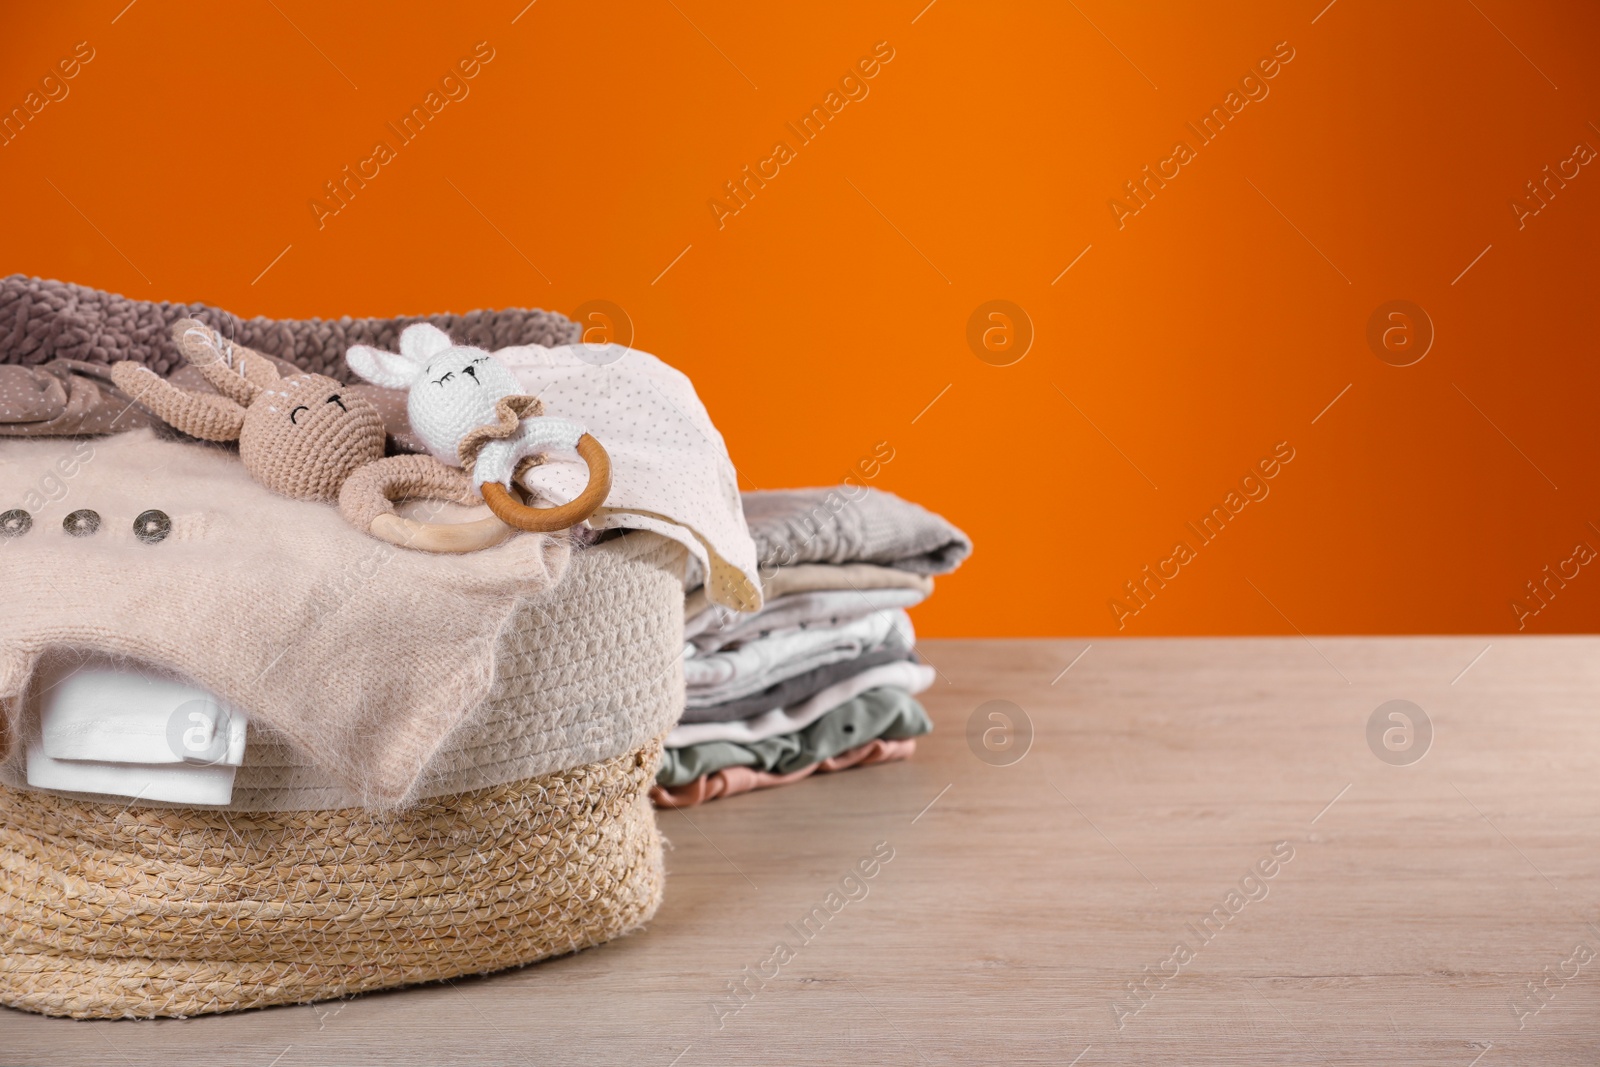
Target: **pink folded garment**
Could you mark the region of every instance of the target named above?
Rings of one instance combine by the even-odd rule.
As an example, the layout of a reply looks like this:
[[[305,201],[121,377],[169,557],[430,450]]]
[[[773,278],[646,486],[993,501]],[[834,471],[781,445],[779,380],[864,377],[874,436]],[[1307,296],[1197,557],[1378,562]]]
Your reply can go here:
[[[741,766],[733,766],[698,778],[682,786],[669,788],[652,786],[651,799],[658,808],[673,808],[693,806],[722,797],[794,783],[815,773],[833,772],[854,767],[906,760],[914,754],[916,743],[914,738],[891,740],[877,739],[796,771],[785,774],[777,774]]]

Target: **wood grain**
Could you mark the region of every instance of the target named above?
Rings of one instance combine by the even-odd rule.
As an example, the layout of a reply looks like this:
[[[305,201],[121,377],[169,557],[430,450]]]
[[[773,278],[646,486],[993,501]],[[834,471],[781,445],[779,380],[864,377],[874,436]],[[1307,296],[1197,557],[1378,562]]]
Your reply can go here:
[[[1600,1059],[1600,958],[1570,964],[1578,945],[1600,953],[1600,639],[1434,639],[1188,639],[1094,642],[1053,641],[931,642],[925,650],[940,679],[926,699],[938,726],[912,762],[812,778],[795,786],[660,815],[671,842],[667,902],[646,932],[586,953],[488,978],[237,1016],[151,1023],[68,1023],[0,1010],[0,1064],[622,1064],[651,1067],[707,1063],[1394,1064],[1591,1064]],[[1365,740],[1369,715],[1396,697],[1421,705],[1435,729],[1430,752],[1409,767],[1381,763]],[[1027,755],[1008,767],[983,763],[967,744],[968,717],[994,699],[1020,706],[1035,730]],[[792,929],[881,842],[894,853],[804,945]],[[1280,841],[1294,853],[1207,942],[1191,933]],[[797,947],[794,958],[719,1029],[714,1008],[746,967],[758,968],[781,939]],[[1189,941],[1194,957],[1119,1028],[1112,1005],[1137,1006],[1125,984],[1160,970],[1177,940]],[[1575,978],[1553,986],[1537,1015],[1526,984],[1564,970]]]

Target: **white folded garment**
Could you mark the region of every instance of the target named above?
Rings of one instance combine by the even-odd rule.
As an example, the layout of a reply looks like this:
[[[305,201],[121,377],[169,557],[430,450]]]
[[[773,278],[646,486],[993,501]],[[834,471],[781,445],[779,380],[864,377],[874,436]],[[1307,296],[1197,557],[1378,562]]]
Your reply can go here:
[[[910,588],[822,590],[795,593],[767,601],[761,611],[754,614],[737,614],[719,606],[685,622],[685,637],[703,652],[710,652],[788,630],[799,629],[837,628],[875,612],[913,607],[927,597],[923,590]]]
[[[248,720],[244,712],[221,703],[208,693],[159,671],[94,659],[74,665],[61,661],[41,669],[37,733],[26,746],[28,784],[48,789],[200,804],[229,804],[235,770],[243,761]]]
[[[753,718],[728,722],[680,724],[667,735],[665,747],[680,748],[705,742],[722,740],[748,743],[801,730],[842,704],[868,690],[883,687],[901,688],[916,695],[933,685],[936,675],[931,667],[906,660],[871,668],[826,688],[803,702],[788,708],[771,711]]]
[[[156,800],[195,805],[224,806],[231,802],[236,768],[228,765],[207,766],[183,764],[128,764],[75,760],[57,760],[45,755],[37,742],[31,742],[26,749],[27,780],[30,786],[54,791],[130,797],[136,800]]]
[[[849,564],[804,564],[761,568],[761,582],[764,606],[793,594],[834,590],[917,589],[926,597],[933,592],[933,579],[929,576],[873,564],[853,563]],[[686,636],[693,636],[732,625],[749,614],[710,601],[705,587],[695,588],[693,582],[687,582],[685,602]]]
[[[891,631],[898,630],[907,648],[915,643],[911,620],[902,609],[876,612],[839,627],[789,630],[753,640],[734,648],[704,654],[690,645],[683,665],[689,706],[706,707],[756,693],[786,679],[823,666],[852,659],[882,644]]]

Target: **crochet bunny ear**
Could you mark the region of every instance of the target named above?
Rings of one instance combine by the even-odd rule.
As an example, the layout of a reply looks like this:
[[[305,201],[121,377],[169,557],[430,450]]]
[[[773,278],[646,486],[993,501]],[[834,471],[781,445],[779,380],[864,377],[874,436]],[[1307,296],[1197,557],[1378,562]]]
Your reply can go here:
[[[126,360],[112,365],[111,376],[116,386],[133,400],[182,433],[211,441],[230,441],[238,439],[244,422],[244,408],[225,396],[195,393],[180,389],[140,364]]]
[[[420,365],[425,365],[432,357],[454,345],[449,335],[442,330],[428,323],[416,323],[402,330],[400,338],[400,353]]]
[[[393,389],[409,389],[423,373],[425,363],[413,360],[406,355],[387,352],[363,345],[349,347],[346,357],[347,364],[361,378],[375,385]]]
[[[191,318],[178,321],[171,327],[174,343],[184,357],[221,393],[242,406],[248,406],[260,390],[276,385],[281,377],[272,362],[249,348],[232,343],[201,322]]]
[[[433,356],[452,347],[453,343],[448,334],[428,323],[416,323],[403,330],[400,337],[400,353],[389,353],[364,345],[352,346],[347,352],[347,363],[356,374],[373,384],[389,388],[408,389],[416,382]]]
[[[409,389],[421,375],[432,357],[454,346],[449,335],[428,323],[416,323],[403,330],[400,337],[400,353],[391,353],[363,345],[353,346],[347,350],[347,363],[356,374],[375,385],[398,389]]]

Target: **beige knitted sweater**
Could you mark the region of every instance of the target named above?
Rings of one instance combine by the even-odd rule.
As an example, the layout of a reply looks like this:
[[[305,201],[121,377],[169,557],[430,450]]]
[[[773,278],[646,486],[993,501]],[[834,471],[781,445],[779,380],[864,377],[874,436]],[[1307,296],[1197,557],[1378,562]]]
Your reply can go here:
[[[220,448],[162,440],[142,430],[92,442],[51,439],[7,441],[0,449],[0,511],[22,506],[34,516],[31,530],[0,543],[0,695],[12,750],[23,730],[19,712],[39,656],[48,649],[88,649],[166,666],[250,712],[369,806],[393,807],[419,796],[430,759],[470,710],[482,704],[495,678],[497,639],[522,602],[559,582],[569,560],[566,541],[524,533],[495,548],[467,555],[435,555],[396,548],[354,531],[332,506],[281,498],[251,481],[236,456]],[[171,534],[158,544],[142,544],[132,533],[134,516],[155,508],[171,517]],[[70,511],[87,508],[101,515],[99,532],[84,538],[66,535],[61,522]]]

